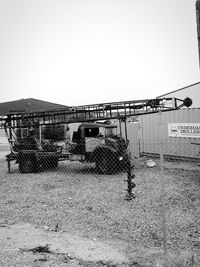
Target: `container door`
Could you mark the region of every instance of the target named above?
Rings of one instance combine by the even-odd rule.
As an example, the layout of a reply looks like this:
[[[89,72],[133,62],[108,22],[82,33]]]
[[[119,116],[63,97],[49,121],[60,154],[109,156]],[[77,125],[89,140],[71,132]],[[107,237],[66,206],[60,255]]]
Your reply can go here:
[[[127,135],[129,142],[129,150],[131,154],[132,157],[139,157],[139,122],[129,122],[131,123],[127,123]]]

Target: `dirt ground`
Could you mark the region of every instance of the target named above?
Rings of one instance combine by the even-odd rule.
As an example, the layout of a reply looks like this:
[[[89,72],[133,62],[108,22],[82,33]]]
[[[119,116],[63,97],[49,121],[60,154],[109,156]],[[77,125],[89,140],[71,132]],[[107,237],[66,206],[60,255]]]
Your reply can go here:
[[[160,266],[200,266],[200,168],[197,162],[165,161],[164,176],[160,170],[159,161],[154,159],[156,166],[151,168],[146,166],[146,157],[134,161],[135,167],[134,171],[136,187],[133,191],[135,195],[134,199],[130,201],[125,200],[127,185],[126,181],[127,173],[121,173],[114,175],[100,175],[95,172],[93,165],[84,165],[80,163],[61,162],[57,170],[37,173],[38,174],[19,174],[18,166],[12,163],[11,168],[11,173],[7,173],[7,166],[4,157],[6,153],[1,151],[0,165],[0,266],[92,266],[96,267],[107,266],[119,266],[123,267],[132,266],[143,267]],[[170,262],[163,264],[163,239],[161,193],[161,181],[163,177],[165,182],[165,206],[167,253],[166,259]]]

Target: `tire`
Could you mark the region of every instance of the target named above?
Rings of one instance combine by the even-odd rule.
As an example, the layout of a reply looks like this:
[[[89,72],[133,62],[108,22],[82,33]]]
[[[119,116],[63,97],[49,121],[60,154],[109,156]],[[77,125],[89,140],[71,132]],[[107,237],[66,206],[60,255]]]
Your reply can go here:
[[[36,172],[38,171],[37,164],[34,158],[28,157],[24,157],[20,159],[19,164],[19,169],[20,173],[31,173]]]
[[[112,174],[116,172],[116,160],[112,152],[111,151],[103,150],[104,151],[99,151],[99,154],[98,154],[95,162],[97,171],[100,174]]]
[[[49,164],[49,168],[52,169],[56,169],[58,166],[58,159],[54,159],[50,160]]]
[[[57,158],[53,158],[51,159],[47,159],[42,162],[42,166],[44,170],[52,169],[56,169],[58,166],[58,159]]]

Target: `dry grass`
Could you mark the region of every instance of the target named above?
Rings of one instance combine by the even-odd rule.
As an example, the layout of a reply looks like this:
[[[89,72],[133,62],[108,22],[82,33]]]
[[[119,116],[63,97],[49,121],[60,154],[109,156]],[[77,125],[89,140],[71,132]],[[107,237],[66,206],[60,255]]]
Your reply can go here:
[[[126,173],[120,173],[116,175],[99,175],[94,172],[94,166],[77,163],[73,163],[61,162],[57,171],[50,171],[45,173],[31,174],[20,174],[16,166],[12,162],[12,173],[8,174],[5,160],[1,158],[0,161],[1,168],[0,173],[0,204],[1,208],[0,213],[1,223],[14,224],[22,221],[30,223],[39,227],[47,226],[51,228],[58,224],[58,229],[64,231],[79,234],[85,237],[107,240],[113,240],[117,239],[124,240],[132,245],[126,253],[131,253],[132,248],[140,248],[144,247],[158,251],[162,248],[161,212],[160,195],[160,185],[161,173],[158,167],[152,168],[146,168],[139,164],[134,171],[136,176],[135,181],[136,185],[136,198],[128,203],[124,198],[127,185],[124,181],[126,178]],[[166,190],[165,199],[167,230],[167,246],[169,253],[175,255],[183,251],[194,253],[196,257],[197,266],[200,266],[200,174],[199,170],[185,170],[180,168],[176,168],[176,163],[171,163],[174,168],[165,168],[164,172],[165,186]]]

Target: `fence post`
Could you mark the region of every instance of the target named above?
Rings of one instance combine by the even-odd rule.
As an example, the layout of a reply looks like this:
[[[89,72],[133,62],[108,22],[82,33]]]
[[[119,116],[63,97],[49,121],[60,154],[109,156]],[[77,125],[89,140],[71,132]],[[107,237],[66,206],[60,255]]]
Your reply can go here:
[[[166,256],[167,252],[167,244],[166,237],[167,233],[166,228],[166,224],[165,205],[165,195],[164,197],[165,191],[165,184],[164,169],[164,165],[163,146],[163,126],[162,115],[162,111],[159,111],[159,122],[160,142],[160,168],[161,172],[160,176],[161,182],[161,193],[160,197],[161,205],[161,213],[162,225],[163,243],[163,253],[164,257]]]

